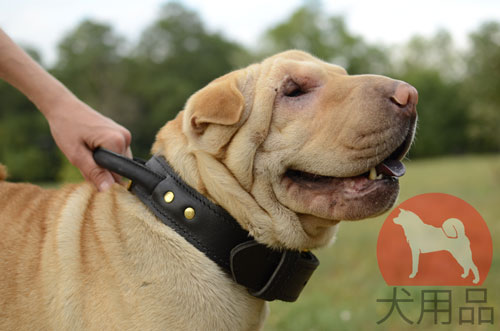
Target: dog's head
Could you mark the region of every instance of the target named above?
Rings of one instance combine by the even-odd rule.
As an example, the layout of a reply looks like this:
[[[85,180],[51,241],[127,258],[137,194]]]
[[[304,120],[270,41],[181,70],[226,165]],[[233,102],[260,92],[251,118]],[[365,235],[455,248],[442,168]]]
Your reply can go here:
[[[326,63],[304,52],[290,51],[270,57],[262,62],[234,72],[217,79],[193,95],[175,124],[167,125],[158,135],[153,151],[165,154],[171,163],[181,158],[186,165],[174,165],[183,177],[190,177],[189,171],[199,171],[199,178],[189,180],[195,187],[228,210],[256,239],[269,245],[303,249],[325,245],[332,237],[334,225],[340,220],[357,220],[381,214],[392,206],[397,197],[399,188],[397,178],[402,172],[400,161],[409,149],[415,131],[417,91],[408,84],[380,76],[369,75],[351,76],[341,67]]]

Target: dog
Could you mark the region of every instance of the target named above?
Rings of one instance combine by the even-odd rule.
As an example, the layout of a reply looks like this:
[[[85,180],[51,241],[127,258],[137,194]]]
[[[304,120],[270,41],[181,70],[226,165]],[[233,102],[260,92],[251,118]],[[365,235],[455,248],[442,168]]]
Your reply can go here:
[[[465,270],[461,276],[463,278],[467,278],[471,270],[475,278],[471,281],[475,284],[479,283],[480,278],[477,266],[473,262],[471,249],[469,240],[465,233],[464,225],[459,219],[451,218],[444,221],[441,227],[436,227],[426,224],[413,212],[402,209],[400,209],[400,214],[392,220],[394,223],[402,226],[408,243],[410,247],[412,256],[412,271],[408,278],[414,278],[418,272],[420,254],[441,251],[448,251],[461,267]]]
[[[210,201],[222,207],[258,242],[270,248],[303,251],[325,246],[332,242],[340,220],[359,220],[378,215],[389,209],[395,201],[399,190],[397,167],[409,149],[415,132],[418,92],[407,83],[376,75],[348,75],[343,68],[320,60],[307,53],[293,50],[281,53],[216,79],[190,97],[182,111],[158,132],[151,152],[165,158],[183,180]],[[107,192],[99,192],[89,183],[71,184],[58,189],[43,189],[34,185],[9,183],[0,180],[0,330],[260,330],[268,312],[267,302],[254,296],[228,276],[211,260],[171,228],[160,222],[140,200],[123,186],[115,184]]]

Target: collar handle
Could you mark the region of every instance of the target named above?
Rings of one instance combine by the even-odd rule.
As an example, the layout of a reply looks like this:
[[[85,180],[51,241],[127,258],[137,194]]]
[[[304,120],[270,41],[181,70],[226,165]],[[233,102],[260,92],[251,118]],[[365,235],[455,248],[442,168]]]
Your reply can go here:
[[[133,160],[108,150],[99,147],[93,151],[93,155],[95,162],[100,166],[140,184],[150,195],[158,183],[164,179],[164,177],[151,170],[144,165],[144,161],[134,158]]]

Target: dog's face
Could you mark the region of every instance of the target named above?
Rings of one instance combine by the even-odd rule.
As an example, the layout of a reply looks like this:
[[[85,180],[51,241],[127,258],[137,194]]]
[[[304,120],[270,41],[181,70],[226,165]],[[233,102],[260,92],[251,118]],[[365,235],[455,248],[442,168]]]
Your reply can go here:
[[[227,169],[229,174],[271,219],[273,238],[286,246],[298,248],[313,247],[325,244],[331,236],[329,229],[340,220],[357,220],[377,215],[389,209],[396,199],[399,188],[397,179],[393,176],[412,141],[415,129],[417,94],[414,88],[404,83],[380,76],[350,76],[340,67],[323,62],[303,52],[289,51],[269,58],[260,63],[219,78],[197,93],[188,101],[183,118],[183,131],[189,143],[188,149],[195,155],[208,154]],[[212,193],[207,184],[207,190],[215,200],[234,214],[221,194]],[[296,231],[302,231],[308,239],[298,243],[290,243]],[[266,227],[261,222],[258,228]]]

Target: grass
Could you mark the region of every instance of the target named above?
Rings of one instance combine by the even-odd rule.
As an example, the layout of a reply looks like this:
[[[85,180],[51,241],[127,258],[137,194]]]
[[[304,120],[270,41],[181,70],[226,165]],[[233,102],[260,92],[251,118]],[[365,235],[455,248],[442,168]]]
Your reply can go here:
[[[452,194],[468,202],[481,214],[489,227],[493,242],[493,261],[488,277],[481,287],[488,290],[487,304],[481,305],[494,308],[494,325],[483,324],[478,326],[477,317],[478,304],[465,304],[465,287],[430,288],[426,287],[404,287],[409,291],[414,302],[401,304],[401,311],[416,323],[421,312],[419,299],[422,289],[444,289],[452,291],[452,316],[450,325],[435,324],[428,312],[420,324],[409,325],[395,312],[380,326],[376,322],[383,318],[390,308],[390,303],[377,303],[376,300],[392,298],[392,287],[387,286],[379,271],[376,256],[376,244],[379,231],[387,214],[372,220],[342,224],[335,245],[316,252],[322,264],[315,273],[299,299],[294,303],[272,302],[270,315],[265,326],[266,331],[282,330],[286,331],[362,330],[498,330],[500,325],[500,247],[494,243],[500,239],[500,155],[491,156],[475,156],[453,157],[427,160],[407,161],[407,174],[400,179],[401,191],[397,204],[418,194],[436,192]],[[473,306],[476,311],[476,325],[459,325],[458,310],[462,306]],[[404,294],[399,292],[398,297],[403,298]],[[438,324],[445,319],[440,317]]]

